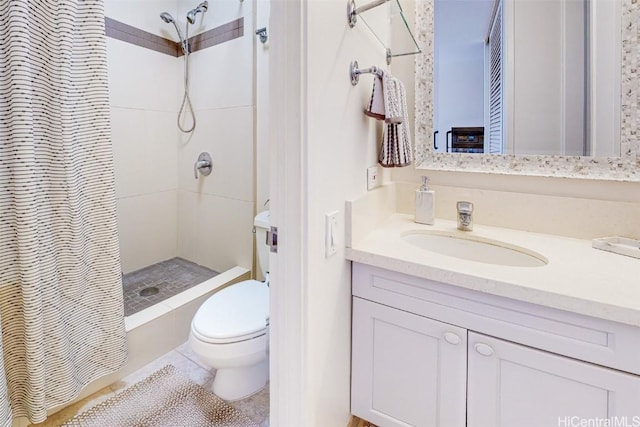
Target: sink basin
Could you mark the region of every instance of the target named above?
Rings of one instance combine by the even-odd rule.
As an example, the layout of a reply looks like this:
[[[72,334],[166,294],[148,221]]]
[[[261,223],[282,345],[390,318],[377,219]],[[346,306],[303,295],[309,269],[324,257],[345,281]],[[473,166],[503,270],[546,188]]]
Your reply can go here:
[[[499,265],[521,267],[537,267],[546,265],[548,261],[544,256],[528,249],[504,242],[471,235],[463,235],[451,232],[436,232],[412,231],[403,234],[402,238],[409,243],[427,251],[471,261]]]

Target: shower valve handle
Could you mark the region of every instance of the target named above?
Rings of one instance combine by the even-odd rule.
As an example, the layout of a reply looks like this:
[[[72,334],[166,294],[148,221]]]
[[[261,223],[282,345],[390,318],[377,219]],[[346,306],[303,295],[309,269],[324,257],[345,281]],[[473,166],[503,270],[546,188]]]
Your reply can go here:
[[[198,172],[205,176],[211,175],[212,170],[212,159],[209,153],[203,151],[198,157],[197,161],[194,164],[194,175],[195,179],[198,179]]]

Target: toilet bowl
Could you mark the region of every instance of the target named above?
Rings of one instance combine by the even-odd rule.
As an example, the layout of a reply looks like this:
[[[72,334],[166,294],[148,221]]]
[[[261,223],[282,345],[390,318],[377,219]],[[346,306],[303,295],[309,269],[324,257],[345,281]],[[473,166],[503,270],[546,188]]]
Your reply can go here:
[[[217,370],[212,385],[212,391],[224,400],[238,400],[251,395],[263,389],[268,379],[268,340],[269,294],[267,266],[268,256],[268,248],[266,244],[266,233],[270,213],[266,211],[257,215],[254,222],[258,247],[258,260],[267,281],[248,280],[233,284],[217,292],[207,299],[197,311],[192,321],[189,342],[192,350],[203,363]]]

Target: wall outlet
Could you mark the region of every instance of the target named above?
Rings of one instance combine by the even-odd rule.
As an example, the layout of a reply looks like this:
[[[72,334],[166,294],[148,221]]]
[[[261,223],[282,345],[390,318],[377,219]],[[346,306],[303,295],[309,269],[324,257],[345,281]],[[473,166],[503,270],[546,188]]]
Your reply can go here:
[[[381,185],[380,181],[381,181],[379,170],[379,166],[372,166],[368,168],[367,169],[367,190],[371,190]]]

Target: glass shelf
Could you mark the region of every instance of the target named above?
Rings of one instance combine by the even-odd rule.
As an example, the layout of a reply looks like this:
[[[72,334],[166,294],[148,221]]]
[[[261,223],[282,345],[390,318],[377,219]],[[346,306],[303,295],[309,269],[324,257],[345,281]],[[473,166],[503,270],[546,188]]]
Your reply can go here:
[[[387,56],[387,64],[391,64],[391,58],[396,57],[410,55],[421,53],[417,43],[408,23],[399,0],[376,0],[356,8],[355,0],[349,0],[348,5],[348,19],[350,27],[354,27],[358,19],[361,18],[365,25],[384,48]]]

